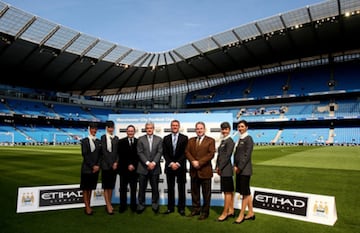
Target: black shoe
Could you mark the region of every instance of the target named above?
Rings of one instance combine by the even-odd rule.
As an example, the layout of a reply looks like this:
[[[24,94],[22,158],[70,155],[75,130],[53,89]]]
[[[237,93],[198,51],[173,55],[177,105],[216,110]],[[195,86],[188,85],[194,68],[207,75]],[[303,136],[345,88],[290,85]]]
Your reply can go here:
[[[200,220],[204,220],[208,218],[208,215],[204,214],[201,214],[199,218],[197,219]]]
[[[160,213],[159,212],[159,208],[152,208],[152,211],[156,214]]]
[[[130,208],[132,212],[136,212],[137,208],[137,206],[135,205],[131,205]]]
[[[109,215],[114,215],[114,212],[112,211],[108,211],[107,207],[105,207],[106,213]]]
[[[200,215],[200,212],[193,211],[187,216],[189,217],[193,217],[197,215]]]
[[[227,217],[230,218],[234,218],[235,216],[235,214],[233,212],[232,214],[228,214]]]
[[[144,212],[145,208],[143,209],[136,209],[136,213],[138,214],[142,214]]]
[[[185,210],[179,210],[178,212],[181,216],[185,216]]]
[[[252,215],[254,216],[247,218],[243,218],[246,220],[255,220],[255,215]]]
[[[169,209],[162,214],[165,214],[167,215],[173,213],[175,211],[173,210],[169,210]]]

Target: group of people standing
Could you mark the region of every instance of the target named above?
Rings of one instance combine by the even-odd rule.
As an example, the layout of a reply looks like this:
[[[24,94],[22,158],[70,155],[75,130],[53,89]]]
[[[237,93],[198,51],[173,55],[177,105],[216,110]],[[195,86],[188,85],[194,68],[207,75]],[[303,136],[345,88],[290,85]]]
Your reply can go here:
[[[152,195],[151,206],[154,213],[159,213],[159,179],[161,171],[160,160],[163,156],[165,160],[165,169],[168,192],[168,202],[167,209],[163,214],[172,214],[175,210],[175,186],[177,182],[178,197],[177,210],[180,215],[185,216],[186,196],[185,186],[186,182],[186,160],[190,162],[192,209],[189,217],[199,216],[198,220],[203,220],[209,217],[211,197],[211,180],[213,176],[213,168],[211,163],[216,151],[214,139],[205,135],[206,130],[204,122],[197,122],[195,126],[196,137],[189,138],[180,132],[180,123],[177,119],[170,122],[171,133],[162,138],[154,134],[154,123],[148,121],[145,125],[145,135],[135,139],[135,126],[129,125],[126,130],[127,137],[119,139],[114,133],[114,121],[106,121],[106,133],[102,135],[100,140],[96,138],[97,127],[95,123],[89,123],[89,136],[81,141],[82,154],[83,158],[80,187],[83,191],[85,207],[85,214],[92,216],[93,212],[90,204],[91,192],[96,187],[100,170],[102,174],[101,179],[104,191],[105,209],[108,214],[114,214],[114,209],[111,202],[113,190],[115,186],[116,176],[120,174],[120,202],[119,213],[125,212],[127,208],[127,191],[129,186],[130,194],[130,206],[131,210],[140,214],[145,210],[145,195],[148,182],[150,183]],[[238,127],[240,138],[236,145],[230,136],[231,128],[229,123],[225,122],[220,125],[222,137],[221,144],[217,149],[218,153],[215,170],[221,178],[221,190],[224,194],[224,209],[222,213],[216,220],[220,222],[224,221],[230,217],[235,217],[234,206],[234,190],[242,195],[242,207],[238,217],[233,223],[239,224],[246,220],[255,220],[250,189],[250,178],[252,174],[251,156],[253,148],[253,140],[247,132],[248,126],[246,121],[240,121]],[[236,175],[236,184],[234,187],[234,171]],[[139,183],[138,196],[136,199],[137,185]],[[245,208],[249,210],[245,216]],[[201,206],[201,193],[203,201]],[[234,159],[232,164],[232,154]]]

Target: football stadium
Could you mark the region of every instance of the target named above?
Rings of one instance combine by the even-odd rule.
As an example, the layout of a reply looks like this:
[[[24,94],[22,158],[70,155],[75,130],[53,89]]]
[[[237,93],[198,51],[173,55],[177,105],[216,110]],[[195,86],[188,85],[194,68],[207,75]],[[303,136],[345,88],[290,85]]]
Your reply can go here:
[[[100,39],[101,35],[88,35],[38,16],[0,0],[0,114],[0,184],[1,190],[0,233],[57,232],[188,232],[238,232],[242,231],[263,232],[360,232],[360,186],[360,33],[360,0],[327,0],[275,15],[264,15],[263,19],[250,22],[164,52],[147,52]],[[231,220],[221,223],[216,221],[222,210],[222,204],[211,206],[209,218],[203,221],[174,214],[170,215],[154,214],[150,207],[141,215],[129,211],[108,216],[102,205],[94,206],[94,216],[86,216],[82,208],[72,208],[19,213],[18,188],[79,184],[81,161],[80,140],[87,137],[89,122],[96,122],[99,128],[97,138],[105,133],[105,123],[109,118],[120,119],[117,135],[125,136],[123,130],[129,122],[121,122],[129,116],[148,120],[153,116],[170,116],[182,122],[184,115],[197,116],[210,126],[206,133],[219,139],[222,116],[230,117],[234,142],[238,140],[237,126],[240,120],[246,120],[255,145],[252,157],[253,168],[252,187],[333,197],[334,203],[310,205],[308,212],[327,220],[335,218],[334,224],[319,224],[255,210],[257,220],[234,226]],[[155,129],[155,134],[164,135],[169,133],[170,118],[163,126]],[[195,136],[193,127],[196,121],[190,121],[190,125],[181,129],[190,136]],[[136,129],[136,137],[146,133],[142,123]],[[33,204],[33,197],[28,196],[21,202]],[[186,214],[191,212],[191,200],[187,199]],[[161,202],[160,213],[166,210],[166,202]],[[209,119],[218,119],[213,126]],[[112,203],[118,209],[118,201]]]

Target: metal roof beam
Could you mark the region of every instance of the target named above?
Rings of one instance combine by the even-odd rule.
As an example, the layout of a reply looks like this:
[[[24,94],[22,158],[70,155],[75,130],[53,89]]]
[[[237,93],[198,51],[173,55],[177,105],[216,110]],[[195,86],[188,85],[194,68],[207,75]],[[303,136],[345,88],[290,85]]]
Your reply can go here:
[[[36,18],[34,15],[22,28],[18,31],[14,37],[15,40],[19,38],[33,23],[36,19]]]
[[[195,47],[195,50],[199,52],[201,55],[203,57],[215,68],[216,72],[221,73],[225,74],[224,73],[223,70],[222,70],[208,57],[195,45],[192,43],[191,45],[194,49]]]
[[[75,42],[81,35],[81,33],[78,33],[78,34],[74,36],[70,41],[69,39],[69,42],[64,45],[62,49],[61,47],[61,52],[63,52]]]
[[[9,10],[9,6],[7,5],[6,4],[5,8],[0,11],[0,18]]]
[[[243,41],[239,35],[237,34],[235,30],[232,30],[232,32],[241,44],[250,56],[251,57],[255,60],[258,65],[260,66],[261,63],[260,63],[258,59]]]
[[[129,65],[133,66],[146,56],[147,56],[148,53],[145,53],[139,57],[133,62]]]
[[[98,58],[98,61],[100,61],[105,57],[116,48],[116,45],[113,45],[111,48],[106,51],[105,52],[105,53]]]
[[[122,68],[121,72],[117,75],[113,76],[115,77],[109,80],[111,81],[109,81],[102,86],[102,88],[100,88],[98,93],[97,94],[97,95],[101,95],[102,91],[103,93],[105,89],[118,78],[122,75],[127,71],[130,69],[127,68]]]
[[[132,49],[130,49],[126,52],[115,61],[115,64],[120,64],[121,60],[122,60],[127,56],[134,50]]]

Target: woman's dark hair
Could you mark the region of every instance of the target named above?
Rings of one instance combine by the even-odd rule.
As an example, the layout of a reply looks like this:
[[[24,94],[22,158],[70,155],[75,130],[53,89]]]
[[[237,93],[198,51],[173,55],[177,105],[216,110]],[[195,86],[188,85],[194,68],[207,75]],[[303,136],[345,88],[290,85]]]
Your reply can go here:
[[[106,127],[110,128],[114,128],[114,122],[112,121],[106,121],[105,126],[106,124]]]
[[[88,126],[90,127],[88,128],[96,128],[97,130],[98,126],[97,123],[93,122],[90,122]]]
[[[245,120],[240,120],[238,124],[239,126],[241,123],[244,124],[247,128],[248,126],[248,122]]]
[[[231,127],[229,123],[230,122],[223,122],[223,124],[222,122],[220,126],[222,130],[223,129],[228,129],[226,128],[231,129]]]

